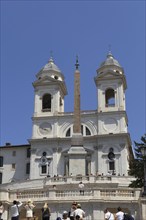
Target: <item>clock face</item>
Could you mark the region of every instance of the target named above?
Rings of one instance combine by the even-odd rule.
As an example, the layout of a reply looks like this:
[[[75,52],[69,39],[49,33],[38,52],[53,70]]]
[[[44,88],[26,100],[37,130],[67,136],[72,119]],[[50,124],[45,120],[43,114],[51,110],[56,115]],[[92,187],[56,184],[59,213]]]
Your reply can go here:
[[[46,122],[42,123],[39,127],[39,132],[44,135],[48,134],[51,130],[52,129],[51,124],[50,124]]]

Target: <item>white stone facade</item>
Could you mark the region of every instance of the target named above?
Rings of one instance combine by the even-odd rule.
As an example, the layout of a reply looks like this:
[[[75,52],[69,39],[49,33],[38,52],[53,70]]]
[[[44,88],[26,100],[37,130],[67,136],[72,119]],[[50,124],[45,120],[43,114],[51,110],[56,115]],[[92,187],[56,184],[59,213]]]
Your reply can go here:
[[[86,212],[86,220],[99,220],[104,218],[104,209],[108,206],[115,214],[117,206],[122,206],[125,210],[129,211],[135,216],[135,220],[144,220],[144,218],[145,201],[140,198],[141,189],[130,189],[128,186],[132,178],[128,176],[129,160],[133,157],[130,137],[127,127],[128,121],[127,117],[125,100],[126,80],[123,69],[110,52],[105,60],[97,70],[97,74],[94,79],[97,90],[97,97],[98,105],[96,110],[86,111],[81,111],[81,128],[82,134],[73,134],[74,112],[64,112],[64,98],[67,93],[66,83],[63,75],[52,59],[39,72],[36,76],[37,80],[33,83],[35,96],[34,101],[34,113],[32,119],[33,124],[32,129],[32,135],[28,145],[13,146],[13,145],[0,146],[1,164],[0,170],[2,183],[0,193],[0,197],[6,208],[3,219],[5,220],[10,219],[9,206],[15,198],[25,203],[29,198],[36,202],[36,212],[39,219],[41,218],[39,211],[45,201],[49,202],[52,214],[51,220],[55,219],[60,216],[63,210],[68,210],[72,201],[76,200],[81,203]],[[84,198],[79,195],[78,186],[79,181],[83,181],[86,188]],[[23,207],[22,206],[21,220],[25,216]],[[142,206],[138,206],[141,202]]]

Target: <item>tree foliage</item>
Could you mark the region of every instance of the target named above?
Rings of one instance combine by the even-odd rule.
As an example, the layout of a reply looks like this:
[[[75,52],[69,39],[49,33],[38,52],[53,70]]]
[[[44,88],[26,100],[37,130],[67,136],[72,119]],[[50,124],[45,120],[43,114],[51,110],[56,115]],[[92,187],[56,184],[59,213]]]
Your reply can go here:
[[[129,175],[131,175],[135,177],[136,178],[133,182],[132,180],[131,184],[128,186],[134,188],[139,188],[143,187],[144,183],[144,159],[146,159],[146,158],[143,157],[141,153],[141,147],[145,145],[146,145],[146,135],[145,135],[141,137],[141,143],[134,142],[135,144],[134,152],[135,154],[134,160],[133,158],[131,162],[130,160],[129,169],[130,167],[129,171]]]

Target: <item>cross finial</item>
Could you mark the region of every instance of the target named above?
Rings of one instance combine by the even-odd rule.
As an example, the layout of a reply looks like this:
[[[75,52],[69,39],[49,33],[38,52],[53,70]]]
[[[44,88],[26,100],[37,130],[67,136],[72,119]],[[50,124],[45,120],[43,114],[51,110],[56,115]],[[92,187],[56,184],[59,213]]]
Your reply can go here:
[[[78,60],[78,54],[76,57],[76,65],[75,63],[76,69],[78,69],[79,65],[80,67]]]
[[[50,54],[50,58],[53,58],[53,51],[51,49]]]
[[[111,44],[109,44],[108,47],[108,51],[111,52]]]
[[[111,44],[109,44],[108,47],[109,47],[109,51],[107,52],[111,53]]]
[[[53,59],[53,51],[51,49],[50,54],[50,56],[49,63],[54,62]]]

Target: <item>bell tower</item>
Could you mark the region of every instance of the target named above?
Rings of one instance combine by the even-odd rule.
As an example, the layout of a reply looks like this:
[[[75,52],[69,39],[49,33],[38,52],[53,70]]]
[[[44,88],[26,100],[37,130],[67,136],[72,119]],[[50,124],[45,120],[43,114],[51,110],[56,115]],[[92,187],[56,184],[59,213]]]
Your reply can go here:
[[[52,147],[50,143],[50,139],[59,137],[59,126],[57,118],[60,112],[63,113],[64,111],[64,98],[67,93],[66,85],[64,80],[64,76],[54,62],[52,58],[50,58],[49,62],[40,70],[36,76],[37,80],[33,84],[35,96],[34,107],[34,113],[32,118],[33,126],[32,133],[32,137],[29,141],[31,145],[30,174],[30,179],[40,178],[44,178],[46,176],[51,175],[55,172],[56,166],[56,162]]]
[[[64,79],[64,77],[59,68],[57,67],[52,58],[50,58],[49,62],[39,71],[37,75],[36,74],[37,79],[33,84],[35,93],[34,110],[34,114],[32,119],[33,123],[33,131],[32,138],[39,138],[51,136],[51,133],[52,129],[54,134],[56,132],[55,131],[53,127],[54,125],[53,124],[49,122],[49,117],[57,115],[60,112],[64,112],[64,98],[67,93],[66,85]]]
[[[125,96],[125,91],[127,87],[126,80],[123,69],[120,65],[118,61],[114,58],[110,51],[109,52],[106,59],[100,66],[97,70],[97,75],[95,78],[95,83],[97,88],[98,100],[98,107],[99,119],[101,119],[99,126],[99,132],[100,134],[107,133],[112,133],[127,132],[127,117],[126,113]]]
[[[130,136],[128,132],[128,120],[126,111],[125,96],[125,92],[127,88],[126,80],[123,68],[121,66],[117,60],[114,57],[111,52],[109,52],[105,61],[101,63],[100,67],[97,70],[97,74],[94,80],[97,88],[97,92],[98,96],[97,98],[98,102],[98,118],[97,122],[98,132],[98,137],[97,144],[99,151],[99,157],[100,163],[98,163],[99,168],[99,172],[104,172],[108,173],[109,172],[115,174],[124,175],[128,175],[127,171],[129,168],[128,160],[130,160],[131,150],[131,141]],[[100,164],[103,164],[102,168]]]

